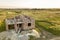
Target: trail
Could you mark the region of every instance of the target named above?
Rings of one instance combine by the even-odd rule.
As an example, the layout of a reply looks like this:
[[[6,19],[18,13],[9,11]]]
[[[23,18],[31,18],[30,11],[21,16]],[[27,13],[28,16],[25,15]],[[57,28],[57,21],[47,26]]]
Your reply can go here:
[[[43,29],[42,26],[41,26],[37,23],[36,22],[36,26],[40,31],[41,32],[40,39],[37,40],[55,40],[59,39],[60,40],[60,37],[57,36]]]

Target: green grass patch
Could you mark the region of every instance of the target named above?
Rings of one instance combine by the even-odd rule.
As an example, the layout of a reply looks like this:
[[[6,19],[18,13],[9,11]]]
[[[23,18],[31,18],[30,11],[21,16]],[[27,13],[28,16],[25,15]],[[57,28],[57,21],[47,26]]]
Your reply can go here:
[[[0,26],[0,32],[5,31],[6,30],[5,26],[5,22],[3,21]]]
[[[50,24],[50,23],[45,21],[43,22],[36,21],[36,25],[40,26],[37,28],[43,28],[45,30],[50,32],[55,35],[60,36],[60,28],[56,27],[55,23],[54,26]]]

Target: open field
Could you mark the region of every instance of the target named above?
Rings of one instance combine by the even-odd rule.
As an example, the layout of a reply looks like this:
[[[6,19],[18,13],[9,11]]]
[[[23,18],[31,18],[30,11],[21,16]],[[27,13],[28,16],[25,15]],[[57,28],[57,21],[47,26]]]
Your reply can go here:
[[[6,18],[13,17],[20,14],[24,14],[32,17],[36,20],[36,25],[37,25],[41,26],[39,28],[41,27],[45,29],[44,30],[48,31],[56,35],[60,35],[60,9],[24,9],[16,10],[18,9],[14,10],[1,9],[0,12],[0,32],[4,31],[5,29],[5,25],[4,21]],[[38,27],[37,26],[37,28],[38,28]],[[38,29],[38,31],[39,31],[39,30]]]

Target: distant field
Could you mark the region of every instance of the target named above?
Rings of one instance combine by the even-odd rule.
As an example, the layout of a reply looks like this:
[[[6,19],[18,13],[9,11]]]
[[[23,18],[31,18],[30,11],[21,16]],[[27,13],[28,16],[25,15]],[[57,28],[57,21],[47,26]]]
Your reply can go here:
[[[34,18],[38,24],[44,28],[46,30],[56,35],[60,35],[60,9],[42,9],[44,10],[40,9],[36,10],[38,9],[31,9],[33,10],[29,9],[31,10],[27,9],[26,10],[22,9],[20,10],[0,10],[0,32],[5,30],[4,18],[5,19],[11,17],[13,17],[19,14],[23,14],[28,15]],[[37,25],[37,24],[36,23],[36,25]]]

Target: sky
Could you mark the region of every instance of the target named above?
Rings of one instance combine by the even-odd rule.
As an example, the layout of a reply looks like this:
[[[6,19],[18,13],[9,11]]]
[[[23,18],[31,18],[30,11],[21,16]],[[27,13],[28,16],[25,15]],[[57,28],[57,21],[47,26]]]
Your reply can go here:
[[[60,8],[60,0],[0,0],[0,8]]]

